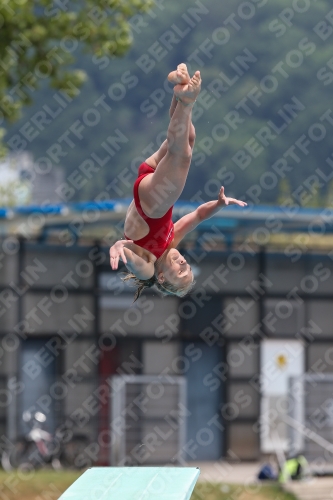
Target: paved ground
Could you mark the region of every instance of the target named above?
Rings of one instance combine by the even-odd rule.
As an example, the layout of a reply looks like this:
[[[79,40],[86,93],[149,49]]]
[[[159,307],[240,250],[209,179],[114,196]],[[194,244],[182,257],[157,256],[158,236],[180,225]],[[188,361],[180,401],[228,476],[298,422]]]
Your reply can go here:
[[[260,463],[250,462],[252,463],[230,463],[223,461],[218,461],[214,462],[190,462],[189,466],[199,467],[201,472],[199,477],[199,481],[219,482],[238,483],[248,484],[256,482],[256,477],[260,467]]]
[[[333,477],[327,477],[325,478],[312,478],[308,480],[300,481],[292,481],[285,485],[285,489],[295,494],[299,500],[333,500]]]

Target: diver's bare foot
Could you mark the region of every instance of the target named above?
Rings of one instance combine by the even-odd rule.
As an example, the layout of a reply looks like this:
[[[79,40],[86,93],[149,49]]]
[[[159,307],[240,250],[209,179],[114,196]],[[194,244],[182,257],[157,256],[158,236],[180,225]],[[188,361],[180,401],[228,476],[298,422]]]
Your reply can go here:
[[[196,99],[200,92],[201,88],[201,80],[200,71],[196,71],[194,75],[190,80],[188,84],[177,84],[174,88],[174,93],[177,99],[183,104],[188,105],[195,102]]]
[[[182,85],[187,84],[190,82],[190,76],[188,72],[186,64],[182,63],[177,66],[177,70],[171,72],[168,76],[168,81],[169,81],[175,85],[180,84]]]

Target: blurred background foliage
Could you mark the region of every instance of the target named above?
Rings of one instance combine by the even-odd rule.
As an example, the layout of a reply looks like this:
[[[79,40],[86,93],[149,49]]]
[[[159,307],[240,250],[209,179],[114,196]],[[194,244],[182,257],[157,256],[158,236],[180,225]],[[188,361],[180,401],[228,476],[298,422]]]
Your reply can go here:
[[[53,158],[54,168],[63,167],[69,176],[93,153],[105,158],[106,152],[102,145],[110,135],[121,135],[123,139],[111,158],[69,201],[93,199],[123,171],[138,164],[138,157],[150,156],[144,152],[157,147],[167,127],[171,90],[166,81],[167,73],[181,62],[188,62],[191,72],[200,68],[203,79],[204,100],[197,102],[194,116],[197,135],[196,146],[190,173],[182,198],[188,200],[199,196],[206,200],[216,197],[218,184],[225,184],[227,195],[265,204],[282,203],[287,198],[305,206],[322,206],[332,203],[331,165],[325,160],[332,155],[331,141],[333,125],[320,117],[332,106],[333,66],[333,19],[330,0],[277,0],[270,2],[263,0],[220,2],[205,0],[174,2],[159,0],[145,15],[138,12],[150,5],[135,0],[126,2],[104,2],[110,20],[120,19],[122,33],[126,32],[132,45],[116,50],[112,40],[124,38],[108,30],[105,19],[99,36],[95,26],[93,34],[77,44],[61,42],[54,25],[49,33],[64,48],[70,48],[65,72],[76,70],[74,82],[78,89],[76,97],[68,102],[56,118],[39,130],[31,119],[46,105],[55,108],[54,94],[64,87],[63,66],[51,80],[39,78],[39,91],[28,92],[30,104],[19,109],[21,117],[13,123],[5,119],[2,124],[7,130],[4,140],[10,150],[21,145],[33,153],[36,160],[43,157]],[[84,23],[92,4],[86,0],[79,2],[69,1],[66,6],[73,4],[80,19],[75,21]],[[235,158],[248,142],[252,148],[251,163],[244,169]],[[122,181],[120,190],[109,186],[110,198],[130,196],[132,187]],[[29,120],[36,136],[19,144],[17,133],[23,140],[22,129]],[[288,169],[277,174],[272,166],[288,151],[287,158]],[[256,134],[267,126],[272,134],[266,145],[258,141]],[[40,47],[48,43],[47,31],[41,35],[36,27],[31,27],[31,37],[40,37]],[[325,126],[324,137],[314,140],[309,139],[309,129],[318,135],[323,128],[311,128],[316,122]],[[73,25],[66,17],[62,28],[59,20],[58,33],[64,28],[73,39]],[[70,128],[78,119],[82,126],[82,135],[79,139]],[[295,144],[304,134],[309,143],[303,151]],[[55,143],[61,145],[62,156],[51,156]],[[217,79],[224,90],[217,94],[212,83]],[[230,112],[239,117],[233,127],[227,117]],[[286,128],[278,134],[267,124],[274,121],[275,127]],[[287,105],[298,102],[299,108],[294,114]],[[318,168],[325,176],[309,180]],[[120,15],[115,11],[126,4],[128,9]],[[300,197],[293,194],[298,189],[309,194]],[[18,13],[29,3],[19,3]],[[253,87],[261,88],[261,96],[255,91]],[[58,140],[67,131],[67,139]],[[92,107],[99,112],[88,112]],[[103,9],[102,1],[96,3]],[[126,25],[129,19],[131,28]]]

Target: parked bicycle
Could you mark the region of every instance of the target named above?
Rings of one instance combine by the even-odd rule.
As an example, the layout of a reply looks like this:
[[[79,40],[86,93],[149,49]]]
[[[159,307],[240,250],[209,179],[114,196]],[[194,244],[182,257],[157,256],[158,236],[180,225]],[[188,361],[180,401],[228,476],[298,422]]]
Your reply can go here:
[[[43,426],[46,421],[46,416],[41,412],[31,413],[27,411],[22,414],[23,421],[29,425],[30,429],[26,435],[19,438],[16,442],[11,444],[3,451],[1,459],[1,464],[4,470],[9,471],[17,468],[30,470],[40,468],[46,466],[50,466],[55,469],[68,468],[74,468],[79,469],[86,466],[85,460],[83,459],[85,450],[89,445],[90,441],[88,437],[82,434],[74,434],[68,423],[64,424],[57,428],[54,434],[44,430]]]

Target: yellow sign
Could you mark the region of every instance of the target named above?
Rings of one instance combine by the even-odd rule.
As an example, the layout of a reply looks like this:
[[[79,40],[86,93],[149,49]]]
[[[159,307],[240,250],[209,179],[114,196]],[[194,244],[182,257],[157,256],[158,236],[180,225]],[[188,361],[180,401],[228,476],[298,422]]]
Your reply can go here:
[[[286,368],[288,360],[286,355],[284,354],[279,354],[276,359],[276,363],[278,367],[278,368],[282,369]]]

